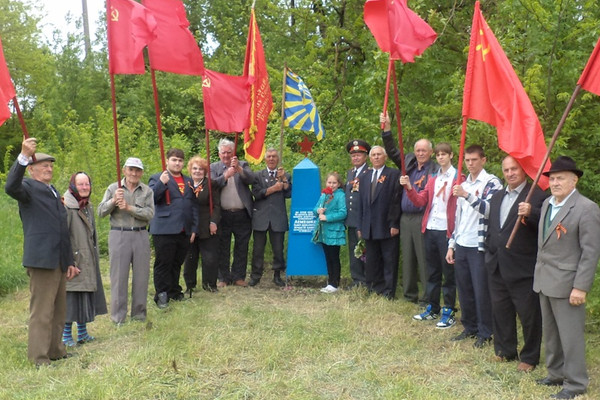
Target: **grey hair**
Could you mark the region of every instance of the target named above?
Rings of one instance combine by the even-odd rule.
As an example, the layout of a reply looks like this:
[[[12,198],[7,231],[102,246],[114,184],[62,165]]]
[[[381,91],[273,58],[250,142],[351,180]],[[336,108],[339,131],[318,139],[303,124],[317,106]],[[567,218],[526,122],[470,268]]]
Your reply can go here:
[[[220,152],[221,150],[221,148],[224,147],[228,147],[232,149],[232,151],[235,145],[231,140],[225,138],[221,138],[218,144],[218,148]]]
[[[379,145],[376,145],[370,148],[372,149],[369,151],[369,155],[370,157],[374,149],[380,149],[382,150],[384,155],[387,157],[387,153],[384,147],[383,147]]]
[[[433,151],[433,146],[431,141],[425,138],[423,138],[416,141],[414,146],[413,149],[416,150],[416,144],[421,141],[425,141],[426,142],[428,146],[428,150]]]

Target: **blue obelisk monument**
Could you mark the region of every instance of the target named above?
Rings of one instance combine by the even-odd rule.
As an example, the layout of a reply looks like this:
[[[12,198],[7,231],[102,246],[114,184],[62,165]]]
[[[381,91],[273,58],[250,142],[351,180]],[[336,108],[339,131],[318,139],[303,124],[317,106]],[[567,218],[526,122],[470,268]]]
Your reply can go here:
[[[290,228],[288,240],[287,265],[286,276],[303,275],[328,275],[323,251],[320,245],[314,244],[311,240],[314,227],[317,222],[317,218],[312,212],[320,196],[321,189],[319,168],[310,159],[306,158],[293,168],[293,179],[290,220]]]

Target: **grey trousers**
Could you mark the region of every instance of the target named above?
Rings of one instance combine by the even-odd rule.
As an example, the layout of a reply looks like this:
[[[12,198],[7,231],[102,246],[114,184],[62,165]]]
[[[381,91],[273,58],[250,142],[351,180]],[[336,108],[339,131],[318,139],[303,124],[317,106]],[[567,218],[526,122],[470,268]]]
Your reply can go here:
[[[147,302],[150,267],[150,246],[148,230],[138,231],[126,231],[110,230],[109,235],[109,249],[111,292],[111,320],[116,323],[123,323],[127,317],[129,273],[131,265],[132,279],[131,318],[145,321],[147,310]]]
[[[569,305],[569,298],[558,298],[548,297],[539,292],[540,304],[542,313],[543,339],[545,343],[546,365],[549,377],[556,379],[564,379],[563,388],[574,391],[583,391],[587,389],[589,382],[585,359],[585,340],[584,336],[585,320],[585,305],[575,306]]]
[[[402,281],[404,298],[412,302],[423,301],[421,302],[428,303],[425,292],[427,285],[426,262],[423,233],[421,231],[421,226],[423,214],[401,214],[400,229],[400,236],[402,260]],[[420,279],[422,289],[420,297],[418,285]]]

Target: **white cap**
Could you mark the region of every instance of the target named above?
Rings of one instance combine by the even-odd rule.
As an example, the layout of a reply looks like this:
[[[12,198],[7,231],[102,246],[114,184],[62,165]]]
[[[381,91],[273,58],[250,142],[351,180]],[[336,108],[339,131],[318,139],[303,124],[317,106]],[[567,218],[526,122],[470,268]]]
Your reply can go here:
[[[124,165],[124,167],[133,167],[138,168],[142,170],[144,170],[143,164],[141,160],[139,158],[131,157],[127,159]]]

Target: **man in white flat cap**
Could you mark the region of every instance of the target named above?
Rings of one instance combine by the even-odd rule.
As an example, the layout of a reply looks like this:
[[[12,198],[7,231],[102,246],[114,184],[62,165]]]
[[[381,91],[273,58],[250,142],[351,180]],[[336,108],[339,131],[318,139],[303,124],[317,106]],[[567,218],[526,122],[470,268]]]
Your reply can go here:
[[[98,207],[98,216],[103,217],[110,214],[109,250],[111,291],[111,320],[116,324],[125,323],[127,316],[129,271],[131,265],[132,275],[132,287],[131,316],[132,320],[145,321],[147,313],[147,300],[150,265],[150,245],[147,225],[154,215],[154,203],[152,190],[145,184],[140,181],[144,170],[142,161],[138,158],[131,157],[126,160],[123,169],[123,176],[120,185],[116,182],[111,184],[107,189],[101,202]]]

